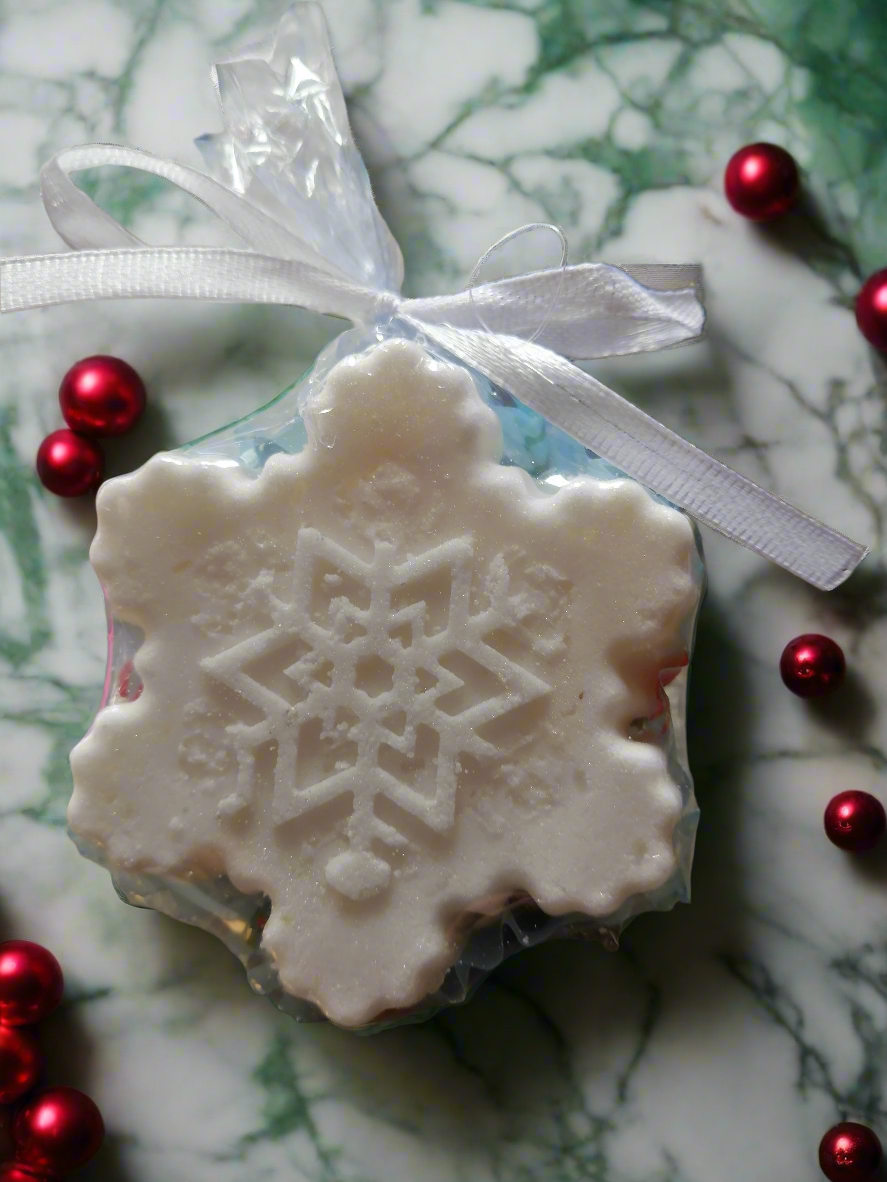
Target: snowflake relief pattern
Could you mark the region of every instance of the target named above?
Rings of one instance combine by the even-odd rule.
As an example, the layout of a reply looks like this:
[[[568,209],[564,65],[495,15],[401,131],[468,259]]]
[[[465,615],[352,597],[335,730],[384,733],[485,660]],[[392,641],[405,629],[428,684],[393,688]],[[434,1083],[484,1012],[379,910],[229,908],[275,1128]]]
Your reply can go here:
[[[517,892],[551,915],[588,914],[598,922],[671,888],[679,862],[674,838],[686,804],[669,763],[669,727],[637,740],[632,722],[662,714],[661,674],[686,662],[686,641],[699,598],[693,531],[686,519],[630,481],[577,476],[554,488],[502,463],[501,424],[467,373],[404,341],[388,341],[338,362],[312,389],[305,411],[310,437],[300,454],[273,454],[259,473],[188,452],[155,456],[139,471],[107,482],[97,497],[98,529],[91,553],[114,618],[145,636],[132,668],[143,690],[108,704],[71,756],[75,788],[68,814],[72,834],[114,872],[268,900],[260,944],[285,994],[310,1001],[342,1026],[360,1027],[386,1012],[415,1006],[440,986],[478,915],[492,916]],[[180,915],[175,890],[160,905]]]
[[[501,554],[493,561],[483,583],[485,606],[472,613],[473,548],[471,535],[454,538],[405,561],[394,562],[394,545],[378,541],[368,562],[311,527],[298,531],[291,602],[272,597],[273,626],[202,662],[204,670],[261,712],[261,722],[232,724],[227,730],[237,753],[241,799],[252,796],[256,747],[274,745],[273,816],[282,825],[348,793],[354,801],[346,829],[348,848],[326,862],[327,883],[354,900],[383,892],[391,877],[391,865],[372,850],[375,841],[394,848],[406,843],[403,834],[375,814],[376,798],[382,795],[438,833],[448,831],[453,823],[460,757],[489,760],[498,749],[478,734],[478,728],[550,692],[546,683],[487,642],[489,634],[513,627],[535,609],[534,597],[510,593],[508,569]],[[300,749],[327,742],[333,767],[321,765],[314,776],[300,767]],[[315,588],[318,580],[333,591],[346,582],[356,593],[329,596],[325,618],[316,619]],[[277,653],[291,654],[300,651],[273,686],[254,668],[273,669]],[[444,607],[441,627],[434,627],[428,601],[415,593],[420,584]],[[389,753],[406,757],[400,761],[385,760]]]

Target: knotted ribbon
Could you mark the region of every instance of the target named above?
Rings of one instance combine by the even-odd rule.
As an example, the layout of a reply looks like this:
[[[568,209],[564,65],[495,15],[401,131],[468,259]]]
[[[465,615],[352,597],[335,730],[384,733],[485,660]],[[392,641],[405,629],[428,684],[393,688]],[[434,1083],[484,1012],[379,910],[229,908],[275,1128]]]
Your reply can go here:
[[[64,150],[48,162],[41,174],[42,197],[50,221],[71,252],[0,259],[0,310],[4,313],[94,299],[162,298],[291,305],[370,326],[396,320],[487,377],[605,460],[712,528],[825,591],[840,585],[868,551],[711,457],[577,367],[572,361],[663,349],[693,341],[701,335],[704,322],[698,266],[646,265],[620,268],[604,264],[574,264],[480,284],[456,293],[415,299],[386,288],[369,266],[364,283],[293,228],[292,219],[274,216],[274,201],[253,202],[247,185],[240,192],[192,168],[128,147],[99,144]],[[106,165],[129,167],[163,178],[198,199],[242,238],[248,249],[182,246],[146,246],[73,184],[70,173]],[[336,98],[337,79],[323,74],[321,58],[306,93]],[[390,257],[400,254],[373,206],[374,227]],[[299,5],[291,13],[303,18],[310,5]]]

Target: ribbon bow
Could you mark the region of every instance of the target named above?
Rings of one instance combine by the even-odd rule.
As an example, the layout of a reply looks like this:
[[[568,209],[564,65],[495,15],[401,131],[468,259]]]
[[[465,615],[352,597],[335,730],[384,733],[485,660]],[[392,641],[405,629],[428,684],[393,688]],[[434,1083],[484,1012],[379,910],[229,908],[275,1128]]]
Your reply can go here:
[[[41,173],[42,198],[51,223],[72,252],[0,260],[0,312],[11,312],[82,300],[154,297],[294,305],[368,326],[396,319],[502,387],[605,460],[711,527],[825,591],[840,585],[868,551],[704,453],[570,362],[661,349],[697,340],[704,326],[697,266],[575,264],[472,286],[455,294],[413,299],[399,295],[403,274],[400,252],[373,200],[366,171],[353,142],[321,11],[313,2],[291,8],[269,41],[217,65],[214,75],[228,130],[197,142],[224,183],[172,161],[126,147],[99,144],[65,150],[50,160]],[[247,243],[248,249],[144,245],[72,182],[70,173],[105,165],[129,167],[164,178],[201,201]]]

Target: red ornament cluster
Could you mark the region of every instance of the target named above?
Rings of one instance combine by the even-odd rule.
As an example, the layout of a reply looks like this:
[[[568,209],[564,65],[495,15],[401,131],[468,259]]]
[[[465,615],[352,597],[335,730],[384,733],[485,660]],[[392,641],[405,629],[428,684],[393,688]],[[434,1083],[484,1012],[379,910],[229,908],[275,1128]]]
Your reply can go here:
[[[60,1002],[64,985],[62,970],[56,958],[44,947],[25,941],[10,941],[0,944],[0,1103],[7,1104],[21,1099],[37,1085],[43,1064],[36,1040],[26,1027],[50,1014]],[[0,1182],[57,1182],[60,1177],[82,1166],[97,1153],[104,1137],[104,1124],[98,1108],[88,1096],[73,1088],[57,1086],[33,1094],[16,1112],[12,1124],[14,1161],[0,1165]]]
[[[780,671],[784,685],[801,698],[820,697],[836,690],[843,682],[846,670],[845,657],[839,645],[829,637],[816,633],[806,633],[787,643],[780,660]],[[887,812],[875,797],[865,791],[849,790],[835,795],[826,807],[823,824],[826,835],[833,844],[848,852],[863,853],[873,849],[887,832]]]
[[[743,146],[730,159],[725,169],[723,181],[726,198],[735,211],[749,220],[763,222],[774,220],[785,214],[797,201],[801,191],[800,175],[796,162],[789,152],[777,145],[765,141]],[[855,311],[858,328],[865,339],[876,349],[887,352],[887,267],[871,274],[856,296]]]
[[[59,404],[68,429],[57,430],[45,438],[38,451],[36,463],[37,473],[45,488],[59,496],[74,497],[96,491],[104,475],[104,456],[98,438],[120,435],[131,429],[142,415],[146,404],[146,389],[137,372],[125,361],[111,356],[97,355],[80,360],[66,373],[59,390]]]
[[[882,1158],[882,1147],[879,1139],[873,1130],[864,1125],[853,1122],[842,1122],[832,1127],[822,1138],[819,1148],[819,1165],[829,1182],[868,1182],[879,1168]]]

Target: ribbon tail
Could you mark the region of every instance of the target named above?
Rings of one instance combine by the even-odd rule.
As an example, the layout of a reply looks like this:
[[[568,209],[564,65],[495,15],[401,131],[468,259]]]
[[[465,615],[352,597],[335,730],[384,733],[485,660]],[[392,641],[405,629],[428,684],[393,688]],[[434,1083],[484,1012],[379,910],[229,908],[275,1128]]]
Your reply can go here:
[[[581,263],[496,280],[457,293],[403,301],[403,313],[424,322],[471,330],[481,327],[492,333],[501,333],[528,340],[575,361],[673,348],[698,340],[704,329],[705,313],[700,297],[700,268],[694,265],[639,265],[630,271],[603,263]]]
[[[357,322],[372,323],[380,311],[396,304],[397,297],[355,284],[298,260],[284,259],[231,248],[173,246],[86,250],[0,260],[0,314],[68,303],[102,299],[162,298],[295,306]]]
[[[833,590],[850,575],[869,551],[801,511],[705,453],[560,356],[542,347],[514,337],[479,333],[406,318],[413,327],[506,390],[601,457],[708,526],[822,590]]]

